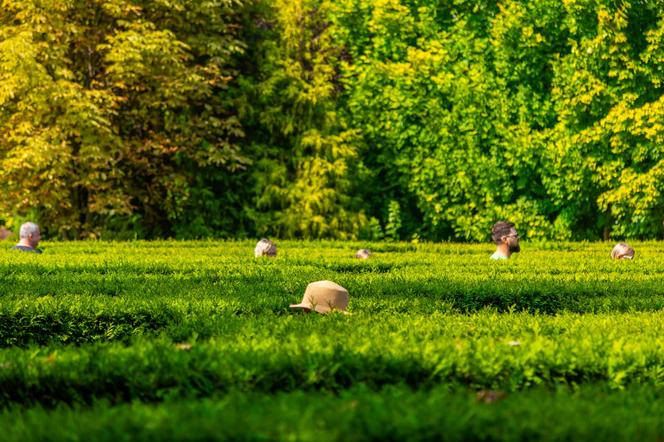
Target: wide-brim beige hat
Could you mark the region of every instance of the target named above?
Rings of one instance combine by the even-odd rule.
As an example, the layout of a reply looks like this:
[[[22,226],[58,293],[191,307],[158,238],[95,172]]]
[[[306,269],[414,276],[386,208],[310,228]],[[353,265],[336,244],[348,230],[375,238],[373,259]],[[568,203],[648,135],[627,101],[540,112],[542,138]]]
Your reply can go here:
[[[349,293],[345,288],[331,281],[325,280],[310,283],[306,289],[301,303],[297,304],[291,304],[289,308],[302,309],[309,311],[313,310],[319,313],[328,313],[332,311],[338,311],[348,315],[347,309],[349,300]]]

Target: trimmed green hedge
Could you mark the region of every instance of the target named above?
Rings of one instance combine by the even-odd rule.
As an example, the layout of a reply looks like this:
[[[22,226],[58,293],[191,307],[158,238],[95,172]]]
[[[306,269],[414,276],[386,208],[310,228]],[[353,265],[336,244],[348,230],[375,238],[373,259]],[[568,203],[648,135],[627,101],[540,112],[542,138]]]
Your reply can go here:
[[[168,397],[206,397],[236,389],[268,393],[279,391],[312,390],[340,391],[360,383],[376,388],[386,385],[403,383],[416,388],[430,388],[441,385],[464,385],[474,388],[497,388],[512,391],[538,385],[550,386],[605,382],[617,388],[625,385],[664,382],[664,313],[536,316],[524,313],[514,314],[482,312],[471,315],[441,314],[405,316],[393,313],[318,316],[303,314],[279,317],[219,316],[210,339],[144,338],[132,340],[129,346],[119,343],[105,343],[68,346],[13,348],[0,351],[0,405],[27,404],[88,403],[100,399],[123,402],[132,400],[155,401]]]
[[[128,440],[155,441],[177,441],[268,440],[291,441],[435,440],[456,441],[478,440],[489,441],[549,441],[596,440],[656,442],[664,437],[664,404],[662,388],[638,387],[617,391],[599,385],[576,391],[561,389],[550,391],[540,389],[507,395],[502,399],[489,403],[478,401],[476,392],[439,388],[429,391],[415,391],[402,387],[392,387],[379,391],[356,388],[335,395],[313,392],[297,392],[273,395],[233,392],[221,398],[201,400],[169,401],[156,405],[134,403],[115,406],[101,403],[89,408],[60,408],[50,411],[41,408],[1,413],[0,418],[4,442],[35,442],[92,440],[113,442]]]
[[[633,261],[611,261],[609,243],[523,244],[523,252],[505,263],[490,260],[492,245],[425,244],[280,241],[277,259],[254,259],[253,241],[164,243],[46,243],[44,255],[0,251],[0,424],[8,440],[75,440],[80,437],[148,440],[281,439],[357,440],[362,439],[478,440],[655,439],[663,435],[657,418],[664,372],[664,296],[662,256],[664,244],[636,242],[637,258]],[[289,311],[288,304],[299,301],[308,282],[329,278],[350,289],[350,315],[318,315]],[[493,404],[475,403],[475,395],[485,390],[497,390],[508,397]],[[374,256],[365,262],[351,258],[359,247],[370,247]]]
[[[350,309],[353,313],[410,315],[440,312],[471,312],[489,308],[499,311],[527,311],[532,313],[656,311],[664,307],[664,285],[660,283],[664,270],[659,261],[661,246],[657,243],[637,244],[637,259],[633,262],[613,262],[608,258],[609,244],[570,243],[559,245],[564,250],[547,250],[548,244],[525,244],[523,253],[508,262],[490,261],[491,245],[399,244],[370,244],[375,256],[366,262],[351,257],[359,243],[321,242],[280,242],[279,256],[272,260],[252,258],[252,242],[70,243],[46,244],[46,253],[40,256],[0,251],[0,347],[94,342],[119,340],[127,343],[134,336],[163,334],[181,339],[191,336],[212,337],[229,315],[272,318],[290,314],[288,304],[299,301],[308,282],[329,278],[348,288],[351,295]]]

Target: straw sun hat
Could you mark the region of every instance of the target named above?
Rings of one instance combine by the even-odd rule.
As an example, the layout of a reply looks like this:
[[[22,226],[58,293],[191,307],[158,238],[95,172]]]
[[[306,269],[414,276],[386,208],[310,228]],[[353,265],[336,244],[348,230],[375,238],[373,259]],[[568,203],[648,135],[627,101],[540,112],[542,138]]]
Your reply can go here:
[[[292,309],[302,309],[306,311],[314,310],[319,313],[328,313],[332,311],[339,311],[348,315],[346,311],[349,300],[349,295],[347,290],[343,287],[331,281],[325,280],[310,283],[306,289],[301,303],[289,305]]]

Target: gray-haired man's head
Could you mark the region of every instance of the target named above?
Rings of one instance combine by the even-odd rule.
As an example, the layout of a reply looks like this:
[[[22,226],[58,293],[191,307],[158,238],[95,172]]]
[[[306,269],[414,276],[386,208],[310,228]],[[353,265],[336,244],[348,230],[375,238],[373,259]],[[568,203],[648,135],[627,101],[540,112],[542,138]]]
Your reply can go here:
[[[21,225],[19,233],[21,243],[28,243],[26,244],[33,248],[36,248],[41,238],[40,234],[40,230],[38,225],[32,222],[27,222]]]

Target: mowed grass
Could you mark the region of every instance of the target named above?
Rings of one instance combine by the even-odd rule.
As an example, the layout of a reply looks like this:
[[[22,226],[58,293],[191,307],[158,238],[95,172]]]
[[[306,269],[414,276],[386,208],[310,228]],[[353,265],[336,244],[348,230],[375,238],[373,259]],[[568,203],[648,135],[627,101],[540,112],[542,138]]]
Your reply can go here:
[[[87,437],[96,440],[281,439],[285,440],[444,439],[518,440],[588,438],[657,440],[664,437],[660,406],[664,379],[664,243],[634,243],[637,253],[635,261],[611,261],[611,243],[523,244],[523,252],[507,262],[490,261],[491,245],[324,242],[280,242],[276,259],[254,259],[252,241],[161,242],[115,242],[44,243],[42,256],[0,249],[0,423],[8,440],[81,440]],[[289,311],[288,304],[299,302],[308,282],[325,279],[336,281],[350,291],[350,314],[313,315]],[[352,257],[360,247],[370,247],[374,256],[365,262]]]

